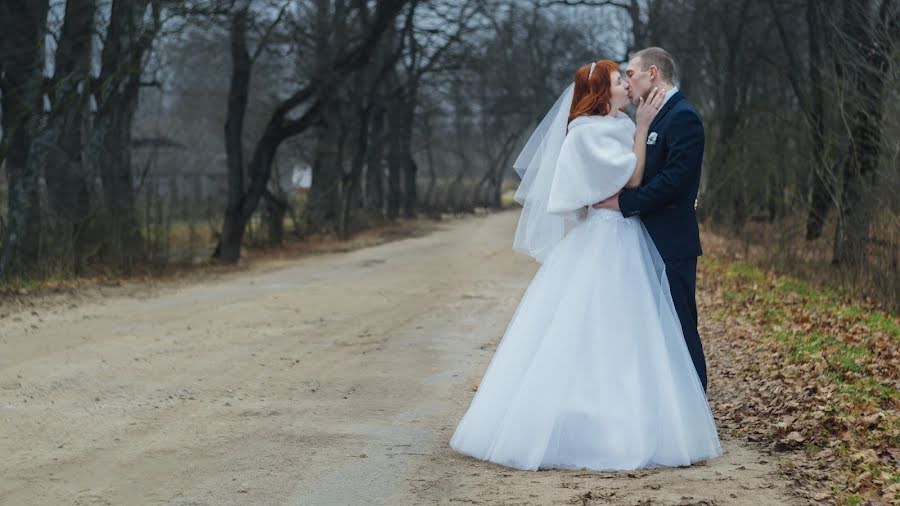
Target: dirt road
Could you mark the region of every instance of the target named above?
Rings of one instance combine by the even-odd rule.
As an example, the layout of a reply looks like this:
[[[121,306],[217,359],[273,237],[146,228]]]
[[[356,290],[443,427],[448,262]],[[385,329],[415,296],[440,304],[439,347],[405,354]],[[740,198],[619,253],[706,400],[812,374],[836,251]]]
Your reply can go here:
[[[434,233],[361,250],[265,264],[198,283],[175,283],[143,293],[17,312],[0,319],[0,503],[5,504],[550,504],[667,504],[764,505],[793,504],[773,460],[722,436],[727,454],[702,466],[622,474],[567,471],[519,472],[456,454],[447,443],[537,266],[509,249],[518,214],[513,211],[450,222]]]

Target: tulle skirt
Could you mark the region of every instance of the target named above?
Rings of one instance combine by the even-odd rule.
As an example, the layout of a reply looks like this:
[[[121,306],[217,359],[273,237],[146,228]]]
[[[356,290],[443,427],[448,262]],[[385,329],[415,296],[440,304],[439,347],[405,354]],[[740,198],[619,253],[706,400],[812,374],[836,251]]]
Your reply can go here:
[[[532,280],[510,322],[470,404],[449,443],[454,450],[476,458],[519,469],[559,468],[605,470],[628,470],[664,466],[682,466],[721,455],[722,451],[707,399],[686,347],[662,262],[652,241],[638,217],[625,218],[617,211],[592,209],[554,248]]]

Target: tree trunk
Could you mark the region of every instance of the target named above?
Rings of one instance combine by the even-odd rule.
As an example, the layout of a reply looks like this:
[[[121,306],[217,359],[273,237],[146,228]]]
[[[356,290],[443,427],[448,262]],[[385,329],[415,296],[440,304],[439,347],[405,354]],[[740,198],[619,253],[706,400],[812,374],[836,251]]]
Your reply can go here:
[[[504,170],[506,166],[505,162],[503,165],[499,165],[492,170],[492,174],[489,180],[488,195],[487,203],[490,207],[499,209],[502,205],[502,185]]]
[[[395,220],[399,215],[402,196],[401,180],[402,166],[405,161],[401,145],[402,141],[402,119],[396,104],[393,104],[389,113],[388,124],[389,137],[387,177],[388,181],[387,190],[387,216],[389,220]]]
[[[403,114],[403,124],[400,148],[402,149],[403,160],[404,202],[404,213],[407,218],[415,218],[417,213],[417,188],[417,177],[418,167],[412,155],[412,140],[419,86],[416,77],[412,77],[407,86],[406,100],[401,103],[401,110]]]
[[[28,153],[37,124],[41,116],[44,59],[41,51],[49,4],[49,0],[16,0],[0,4],[0,29],[5,35],[0,46],[0,81],[2,117],[3,142],[0,146],[0,163],[5,159],[8,176],[7,226],[0,255],[0,279],[7,278],[14,273],[31,277],[39,264],[41,256],[41,213],[37,174],[34,165],[28,165]]]
[[[412,218],[416,217],[417,201],[417,177],[418,167],[412,155],[412,140],[417,90],[418,86],[414,83],[409,88],[409,94],[401,107],[403,122],[398,141],[399,150],[398,159],[402,160],[403,190],[402,194],[404,213],[405,217]]]
[[[340,196],[338,187],[343,174],[342,153],[343,130],[342,111],[342,103],[336,96],[323,101],[323,124],[316,133],[316,141],[314,161],[312,165],[312,181],[306,205],[306,225],[312,232],[330,232],[336,229]],[[325,79],[334,79],[328,64],[338,51],[343,51],[346,42],[346,20],[340,18],[346,7],[346,0],[315,0],[314,24],[315,28],[315,73]],[[340,84],[336,83],[336,89],[332,91],[332,95],[338,92]]]
[[[71,0],[66,2],[65,16],[56,53],[51,109],[44,127],[35,137],[28,154],[28,172],[43,173],[47,182],[53,237],[53,258],[59,263],[55,267],[64,273],[79,273],[82,269],[88,238],[87,227],[91,220],[91,194],[84,168],[82,143],[88,102],[95,9],[94,0]]]
[[[632,39],[631,44],[626,51],[626,58],[628,58],[630,53],[641,49],[647,46],[649,37],[647,31],[647,25],[643,20],[641,13],[641,3],[637,0],[631,0],[627,8],[632,28]]]
[[[244,183],[245,179],[243,153],[243,123],[248,101],[252,64],[246,41],[249,3],[244,0],[234,4],[231,20],[231,43],[232,73],[227,106],[225,130],[225,140],[228,174],[228,193],[221,240],[213,256],[223,258],[220,248],[225,244],[229,249],[228,258],[238,258],[240,249],[240,243],[246,222],[242,218],[242,207],[245,196]]]
[[[368,148],[368,138],[370,118],[370,109],[363,104],[358,111],[359,123],[356,130],[356,136],[351,164],[351,171],[343,176],[342,191],[342,196],[338,230],[338,237],[343,240],[348,239],[352,233],[350,229],[352,213],[354,206],[354,199],[361,184],[362,170]]]
[[[235,263],[240,257],[240,248],[247,223],[258,205],[260,199],[267,190],[268,181],[271,177],[272,167],[278,148],[285,139],[302,133],[318,120],[320,113],[319,102],[315,102],[304,114],[301,118],[285,123],[284,118],[289,109],[289,104],[283,104],[273,113],[260,139],[257,143],[253,155],[248,166],[249,186],[241,200],[240,212],[232,229],[234,233],[226,238],[223,233],[212,257]]]
[[[409,93],[394,98],[389,112],[390,138],[388,202],[388,217],[393,220],[399,216],[402,206],[406,217],[415,217],[416,179],[417,168],[411,154],[411,150],[415,105],[416,85],[411,83],[405,91]]]
[[[404,211],[406,218],[415,218],[417,214],[417,175],[418,167],[414,159],[409,154],[404,166],[404,181],[405,187],[404,196],[405,202]]]
[[[712,217],[714,221],[728,225],[733,232],[739,233],[748,217],[748,210],[742,198],[740,179],[744,174],[732,173],[730,162],[735,153],[733,140],[743,115],[741,67],[744,63],[742,56],[742,44],[745,27],[743,23],[739,23],[734,27],[726,27],[725,42],[725,71],[720,84],[720,92],[721,107],[717,107],[718,121],[719,125],[716,146],[709,164],[711,181],[716,181],[715,191],[711,191]],[[745,15],[750,4],[749,0],[743,0],[739,9],[741,19]]]
[[[385,121],[385,113],[383,107],[377,107],[373,114],[370,130],[370,139],[367,157],[365,199],[366,207],[379,213],[384,209],[384,180],[383,173],[384,147],[385,137],[384,133]]]
[[[283,243],[284,231],[284,220],[288,207],[287,203],[276,196],[269,191],[264,192],[265,204],[265,213],[267,226],[268,244],[272,246],[279,246]]]
[[[105,242],[114,265],[126,273],[132,272],[136,264],[145,259],[144,240],[137,217],[131,154],[131,131],[139,96],[143,60],[159,27],[158,9],[154,4],[154,25],[144,27],[144,17],[151,0],[114,0],[111,7],[110,22],[101,57],[102,66],[98,89],[95,94],[98,109],[90,135],[88,154],[96,166],[102,179],[107,227]]]
[[[811,200],[806,226],[806,240],[813,240],[821,236],[822,229],[833,200],[834,190],[828,182],[828,177],[834,169],[823,156],[825,148],[824,99],[821,66],[823,60],[820,46],[821,28],[821,11],[820,0],[807,0],[806,10],[809,44],[809,56],[810,108],[809,115],[811,119],[813,160]]]
[[[867,259],[867,245],[872,212],[871,200],[868,195],[875,186],[882,134],[883,94],[890,59],[885,44],[877,39],[879,32],[867,7],[850,0],[845,0],[844,6],[845,26],[844,34],[849,46],[843,56],[847,59],[847,76],[853,90],[859,92],[847,94],[845,108],[850,111],[850,151],[843,173],[844,177],[839,219],[834,244],[834,263],[856,266],[861,265]]]
[[[340,195],[340,185],[343,174],[343,158],[342,153],[345,134],[339,130],[339,126],[330,120],[338,115],[336,109],[340,106],[332,101],[330,111],[325,113],[325,125],[319,129],[316,147],[316,154],[312,169],[312,184],[308,195],[307,206],[307,224],[313,231],[326,233],[335,231],[337,223]]]
[[[402,199],[401,176],[403,172],[403,166],[406,160],[402,152],[400,134],[396,129],[398,126],[396,122],[392,122],[389,153],[388,176],[387,215],[388,219],[395,220],[399,215]]]

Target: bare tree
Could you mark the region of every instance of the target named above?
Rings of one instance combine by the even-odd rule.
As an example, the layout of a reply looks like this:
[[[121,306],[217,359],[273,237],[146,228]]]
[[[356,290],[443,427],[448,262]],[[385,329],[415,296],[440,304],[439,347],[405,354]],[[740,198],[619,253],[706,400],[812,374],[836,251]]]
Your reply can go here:
[[[55,55],[53,76],[49,94],[51,107],[44,124],[31,143],[26,171],[44,174],[46,181],[50,205],[49,211],[52,255],[60,264],[56,268],[68,274],[82,271],[88,250],[87,245],[92,238],[87,228],[95,223],[92,207],[92,193],[83,157],[83,138],[88,119],[87,115],[91,83],[90,67],[93,50],[96,9],[95,0],[73,0],[66,2],[65,15]]]
[[[8,277],[11,271],[28,274],[35,269],[40,259],[41,211],[38,187],[38,172],[34,164],[28,164],[29,149],[41,116],[43,89],[43,56],[41,40],[44,35],[49,5],[48,0],[19,0],[0,3],[0,6],[0,52],[0,85],[3,139],[0,143],[0,162],[5,162],[9,192],[6,230],[0,229],[3,234],[3,248],[0,254],[0,278]]]
[[[241,198],[239,212],[232,215],[226,215],[222,234],[213,256],[226,261],[236,261],[240,255],[240,248],[246,224],[255,210],[268,184],[275,155],[282,142],[305,131],[322,119],[320,115],[323,104],[329,99],[334,86],[344,74],[365,64],[372,52],[380,35],[391,27],[396,16],[406,4],[406,0],[384,0],[378,2],[370,25],[363,30],[358,42],[334,57],[301,88],[279,103],[271,115],[260,138],[257,142],[248,167],[249,186]]]
[[[866,260],[873,206],[869,195],[877,182],[883,132],[884,92],[890,66],[896,54],[890,50],[895,43],[898,27],[898,15],[891,0],[860,3],[844,0],[844,23],[842,37],[845,74],[847,87],[859,93],[846,93],[844,107],[850,138],[849,150],[843,173],[843,181],[834,251],[834,262],[859,266]]]
[[[145,58],[157,33],[161,28],[161,6],[159,0],[113,0],[110,9],[110,17],[101,55],[101,68],[94,92],[96,111],[91,125],[86,148],[86,159],[94,165],[102,180],[105,207],[106,233],[104,239],[112,265],[125,272],[131,272],[142,259],[144,251],[143,241],[137,216],[132,167],[132,126],[142,83]]]

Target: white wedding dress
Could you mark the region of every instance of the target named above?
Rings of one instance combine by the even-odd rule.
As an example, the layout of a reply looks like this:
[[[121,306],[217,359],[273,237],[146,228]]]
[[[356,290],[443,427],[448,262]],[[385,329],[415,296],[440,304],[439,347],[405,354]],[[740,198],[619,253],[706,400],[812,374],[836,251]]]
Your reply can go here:
[[[624,218],[619,211],[588,208],[546,257],[526,291],[449,445],[458,452],[480,459],[523,470],[550,468],[625,470],[664,466],[681,466],[720,455],[722,451],[706,397],[684,341],[661,258],[639,217]],[[571,124],[561,150],[549,198],[551,213],[574,212],[617,192],[634,172],[636,159],[632,151],[634,124],[626,115],[578,117]]]

